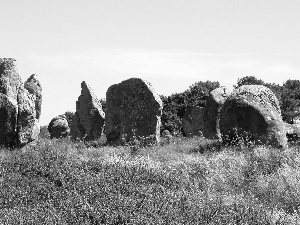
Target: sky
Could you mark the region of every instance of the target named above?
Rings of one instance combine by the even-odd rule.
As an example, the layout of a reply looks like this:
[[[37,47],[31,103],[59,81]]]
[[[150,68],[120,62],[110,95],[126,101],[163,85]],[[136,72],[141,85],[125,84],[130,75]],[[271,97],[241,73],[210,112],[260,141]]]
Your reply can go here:
[[[197,81],[219,81],[221,85],[230,88],[237,83],[237,79],[246,76],[254,76],[267,82],[281,84],[289,79],[300,79],[300,0],[150,0],[4,0],[0,0],[0,58],[16,58],[20,74],[24,82],[33,73],[37,74],[43,88],[43,99],[40,125],[47,125],[52,118],[67,111],[76,112],[76,103],[81,91],[81,82],[86,81],[91,87],[98,98],[105,98],[107,89],[112,85],[133,77],[138,77],[149,81],[159,95],[167,95],[182,92]]]

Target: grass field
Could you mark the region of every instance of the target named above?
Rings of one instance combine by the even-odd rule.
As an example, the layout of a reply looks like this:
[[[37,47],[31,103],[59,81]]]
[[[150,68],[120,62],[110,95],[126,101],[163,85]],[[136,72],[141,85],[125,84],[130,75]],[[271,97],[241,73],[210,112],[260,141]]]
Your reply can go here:
[[[18,150],[11,151],[4,148],[0,150],[0,224],[300,224],[300,147],[296,145],[283,150],[262,146],[251,147],[239,146],[223,146],[218,143],[200,138],[187,139],[178,137],[158,146],[140,147],[135,146],[115,147],[101,146],[88,148],[82,143],[73,143],[67,139],[53,140],[42,138],[37,143]]]

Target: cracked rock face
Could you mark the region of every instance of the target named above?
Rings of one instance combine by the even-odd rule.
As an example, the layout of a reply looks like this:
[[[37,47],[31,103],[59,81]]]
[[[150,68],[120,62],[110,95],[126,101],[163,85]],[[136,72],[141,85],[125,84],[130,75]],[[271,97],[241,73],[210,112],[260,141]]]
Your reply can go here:
[[[262,144],[271,145],[277,147],[285,147],[287,143],[286,132],[284,124],[282,120],[279,104],[277,99],[271,90],[264,86],[260,85],[243,85],[234,91],[226,100],[221,111],[220,122],[220,131],[221,131],[223,140],[227,142],[234,140],[235,136],[243,137],[246,133],[250,138],[250,140],[258,144]]]
[[[81,84],[81,94],[78,98],[78,100],[76,103],[76,109],[75,116],[72,123],[71,128],[71,136],[73,140],[77,139],[94,140],[101,137],[103,131],[104,125],[105,115],[102,109],[102,106],[100,102],[89,85],[88,86],[84,80]]]
[[[162,102],[160,98],[149,83],[138,78],[131,78],[120,83],[110,86],[106,94],[106,122],[105,120],[106,135],[108,143],[117,145],[126,143],[135,139],[141,140],[145,138],[150,142],[158,142],[160,137],[160,126],[161,122],[160,119],[162,112]]]
[[[185,112],[184,116],[183,117],[182,124],[183,132],[186,137],[201,136],[202,136],[204,128],[203,118],[204,108],[196,106],[189,106]]]
[[[36,119],[39,119],[41,114],[42,96],[42,88],[40,83],[38,79],[36,74],[32,74],[27,80],[24,85],[25,89],[31,94],[35,96],[35,105],[36,115]]]
[[[30,142],[38,138],[39,130],[39,122],[36,118],[36,114],[35,105],[36,97],[28,92],[24,87],[21,78],[17,69],[16,60],[11,58],[0,58],[0,130],[0,146],[2,145],[12,147],[21,147]]]
[[[68,136],[70,132],[70,127],[69,129],[67,118],[66,120],[65,116],[59,115],[61,116],[54,117],[50,122],[48,126],[48,130],[50,134],[50,138],[63,138]]]
[[[210,92],[204,108],[203,119],[204,126],[203,133],[203,134],[205,138],[214,139],[221,139],[221,135],[219,125],[220,115],[221,109],[225,101],[230,94],[230,91],[225,87],[220,87]]]

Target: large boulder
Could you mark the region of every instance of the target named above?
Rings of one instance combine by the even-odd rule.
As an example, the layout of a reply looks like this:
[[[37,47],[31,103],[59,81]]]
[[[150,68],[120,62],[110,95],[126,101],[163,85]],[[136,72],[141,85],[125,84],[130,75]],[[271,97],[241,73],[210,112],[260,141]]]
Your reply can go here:
[[[203,116],[204,112],[204,108],[196,106],[189,106],[185,112],[182,122],[183,133],[186,137],[201,136],[203,135],[204,127]]]
[[[31,94],[35,96],[35,105],[36,115],[36,119],[39,119],[41,114],[42,96],[42,88],[40,83],[38,79],[36,74],[32,74],[27,80],[24,85],[25,89]]]
[[[0,58],[0,130],[0,145],[8,146],[13,147],[21,147],[26,144],[38,138],[39,130],[39,126],[38,121],[36,118],[36,114],[35,105],[36,97],[30,93],[25,89],[18,71],[15,59],[9,58]]]
[[[205,138],[214,139],[221,139],[221,135],[219,126],[220,114],[223,105],[226,99],[227,99],[231,92],[225,87],[220,87],[210,92],[210,93],[207,99],[203,114],[203,123],[204,125],[203,134]]]
[[[72,123],[71,128],[71,137],[73,140],[85,138],[83,139],[87,140],[93,140],[101,137],[102,132],[104,127],[105,115],[102,109],[102,105],[94,93],[89,85],[88,86],[84,80],[81,84],[81,94],[78,99],[76,103],[76,109],[75,116]]]
[[[238,139],[247,138],[247,141],[251,141],[258,144],[264,144],[279,147],[285,147],[287,143],[286,133],[284,124],[282,120],[280,108],[278,100],[272,91],[266,87],[261,85],[243,85],[234,91],[226,100],[223,106],[220,117],[220,130],[222,134],[223,141],[230,142],[234,142]]]
[[[106,117],[105,124],[107,141],[111,144],[121,144],[132,141],[136,139],[141,140],[147,140],[147,143],[152,143],[159,142],[160,134],[160,126],[161,122],[160,118],[162,113],[162,102],[160,98],[156,93],[150,83],[138,78],[131,78],[120,83],[110,86],[106,93]]]
[[[70,132],[70,129],[68,125],[68,122],[64,115],[59,115],[61,116],[54,117],[50,122],[48,126],[48,130],[50,134],[50,138],[63,138],[68,136]]]

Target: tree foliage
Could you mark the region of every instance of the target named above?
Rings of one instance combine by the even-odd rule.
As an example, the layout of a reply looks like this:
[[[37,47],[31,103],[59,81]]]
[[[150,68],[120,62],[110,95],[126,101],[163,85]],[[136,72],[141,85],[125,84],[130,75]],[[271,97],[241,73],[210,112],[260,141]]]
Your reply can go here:
[[[294,117],[299,116],[300,116],[300,81],[298,80],[288,80],[283,84],[281,100],[281,104],[283,119],[290,123],[293,123]]]
[[[75,113],[70,111],[66,111],[63,115],[65,116],[68,123],[68,125],[70,128],[75,115]]]
[[[265,82],[260,79],[255,78],[257,77],[251,76],[245,76],[245,77],[238,79],[237,84],[238,85],[234,87],[237,88],[243,85],[265,85]]]
[[[204,107],[207,98],[210,92],[211,91],[220,86],[219,82],[215,82],[207,81],[205,82],[199,81],[190,86],[187,90],[181,93],[176,93],[169,96],[160,96],[162,100],[163,104],[163,110],[161,120],[162,124],[161,131],[165,130],[169,130],[172,134],[177,134],[181,132],[182,124],[182,119],[187,107],[191,105],[195,106]]]

